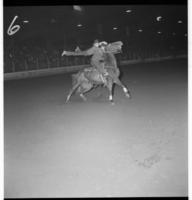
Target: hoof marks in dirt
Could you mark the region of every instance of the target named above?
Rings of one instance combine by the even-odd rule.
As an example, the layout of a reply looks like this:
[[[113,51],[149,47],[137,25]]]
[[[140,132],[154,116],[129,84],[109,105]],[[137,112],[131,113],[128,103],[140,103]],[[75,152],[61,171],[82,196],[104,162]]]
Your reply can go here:
[[[155,154],[156,155],[149,156],[151,157],[146,158],[142,161],[136,160],[135,161],[139,167],[140,166],[146,168],[151,168],[154,164],[158,163],[161,159],[161,157],[160,156]]]

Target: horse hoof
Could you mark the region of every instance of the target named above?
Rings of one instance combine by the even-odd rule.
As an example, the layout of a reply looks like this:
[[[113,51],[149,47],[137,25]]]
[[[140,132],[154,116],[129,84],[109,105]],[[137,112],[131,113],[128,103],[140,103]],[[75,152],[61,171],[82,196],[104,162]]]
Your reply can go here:
[[[126,97],[130,99],[131,99],[131,95],[128,93],[126,93]]]
[[[66,103],[68,103],[70,99],[69,97],[68,97],[65,102]]]
[[[87,100],[87,99],[84,95],[80,95],[80,96],[85,103]]]
[[[115,105],[114,101],[111,101],[111,105],[115,106],[113,105]]]

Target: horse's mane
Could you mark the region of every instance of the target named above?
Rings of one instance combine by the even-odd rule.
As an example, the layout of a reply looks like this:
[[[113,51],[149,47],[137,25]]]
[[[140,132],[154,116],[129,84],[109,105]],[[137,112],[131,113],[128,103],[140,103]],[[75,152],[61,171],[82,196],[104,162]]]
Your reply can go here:
[[[120,41],[116,41],[118,42],[109,43],[106,48],[107,52],[110,52],[114,54],[119,53],[121,51],[123,43]]]
[[[116,68],[117,66],[117,64],[116,59],[114,54],[121,52],[121,50],[123,43],[120,41],[116,41],[118,42],[114,42],[107,45],[106,49],[107,53],[104,54],[104,58],[105,66],[107,67],[111,67]]]

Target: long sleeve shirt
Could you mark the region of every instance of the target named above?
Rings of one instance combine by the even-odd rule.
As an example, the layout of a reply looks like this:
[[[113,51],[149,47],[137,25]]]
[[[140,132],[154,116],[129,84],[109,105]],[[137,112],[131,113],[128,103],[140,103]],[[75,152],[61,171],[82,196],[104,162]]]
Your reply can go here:
[[[104,54],[103,50],[97,47],[94,46],[92,47],[87,50],[79,52],[74,52],[68,51],[67,50],[66,55],[71,56],[92,56],[91,60],[94,62],[95,61],[103,60],[103,52]]]

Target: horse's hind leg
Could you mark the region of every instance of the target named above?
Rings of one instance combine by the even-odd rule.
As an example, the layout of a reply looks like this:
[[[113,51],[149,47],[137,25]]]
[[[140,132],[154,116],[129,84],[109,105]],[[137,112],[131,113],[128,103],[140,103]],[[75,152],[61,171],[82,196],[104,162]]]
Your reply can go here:
[[[70,91],[67,97],[66,102],[67,103],[70,99],[71,96],[74,92],[79,86],[79,84],[75,84]]]
[[[87,101],[87,99],[83,93],[80,93],[80,97],[85,101]]]
[[[122,87],[123,91],[124,91],[125,95],[127,98],[131,98],[131,96],[130,92],[127,88],[126,86],[125,88],[125,84],[124,86],[121,81],[120,82],[119,78],[118,78],[114,80],[115,83],[121,87]]]
[[[90,83],[86,82],[84,83],[78,88],[77,92],[80,93],[80,96],[85,102],[87,99],[84,94],[90,90],[92,89],[93,85]]]

